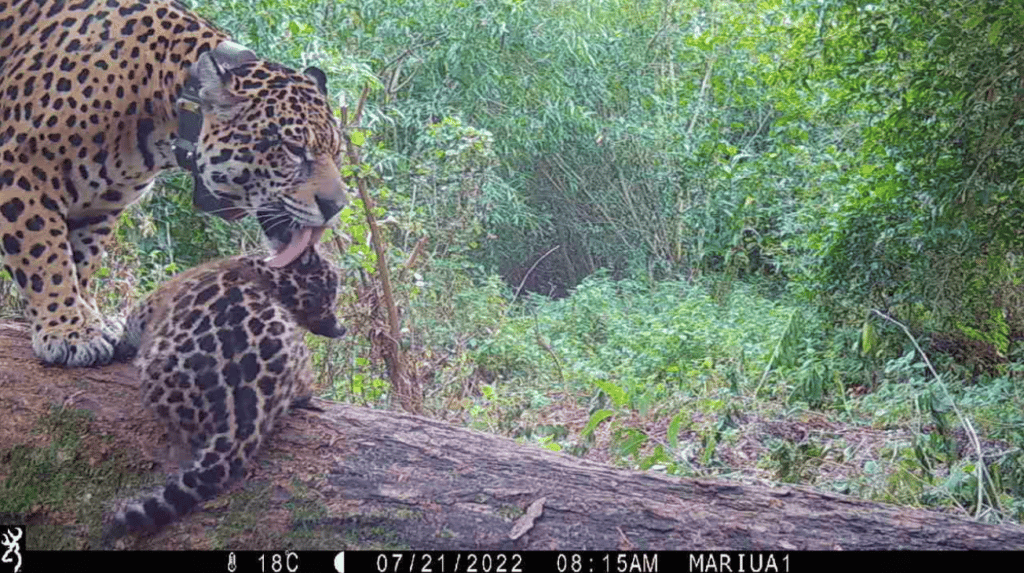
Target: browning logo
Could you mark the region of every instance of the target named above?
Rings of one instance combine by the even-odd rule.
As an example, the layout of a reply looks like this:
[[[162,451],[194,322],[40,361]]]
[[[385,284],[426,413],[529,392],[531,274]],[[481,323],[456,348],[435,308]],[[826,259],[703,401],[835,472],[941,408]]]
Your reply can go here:
[[[0,536],[0,544],[5,550],[0,561],[5,564],[9,563],[13,565],[13,573],[19,573],[22,565],[21,551],[23,544],[23,540],[24,528],[13,526],[0,526],[1,529],[6,529],[6,533]]]

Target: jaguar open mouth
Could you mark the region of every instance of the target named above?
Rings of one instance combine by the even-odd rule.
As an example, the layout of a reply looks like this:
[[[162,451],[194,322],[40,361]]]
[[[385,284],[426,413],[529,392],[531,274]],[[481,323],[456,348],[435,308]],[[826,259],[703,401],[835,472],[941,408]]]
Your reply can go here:
[[[275,254],[265,259],[267,266],[278,268],[287,266],[293,261],[308,247],[318,243],[326,227],[301,227],[303,228],[289,230],[290,238],[281,250]]]
[[[268,208],[258,212],[257,217],[271,250],[273,254],[264,260],[269,266],[277,268],[287,266],[296,259],[308,247],[315,244],[319,241],[327,227],[321,226],[303,226],[282,212],[280,208]]]

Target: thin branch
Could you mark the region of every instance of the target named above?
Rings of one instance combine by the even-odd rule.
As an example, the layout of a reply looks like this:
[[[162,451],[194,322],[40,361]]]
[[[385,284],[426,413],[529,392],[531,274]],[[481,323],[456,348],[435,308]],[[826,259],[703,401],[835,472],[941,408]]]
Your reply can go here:
[[[352,119],[352,124],[357,124],[360,122],[362,114],[364,110],[365,103],[367,99],[369,94],[370,87],[368,84],[364,86],[359,102],[358,101],[356,112]]]
[[[377,259],[377,271],[380,277],[384,305],[387,313],[389,331],[385,337],[391,350],[384,353],[389,369],[392,385],[403,408],[412,413],[420,413],[422,408],[422,394],[417,394],[412,388],[411,381],[407,379],[400,340],[400,326],[397,309],[394,300],[383,237],[373,212],[373,201],[368,192],[365,178],[356,173],[355,178],[360,197],[363,203],[365,217],[371,232],[371,239]],[[359,120],[369,93],[369,85],[364,87],[355,113],[349,122],[347,106],[342,107],[341,112],[345,127],[346,151],[349,160],[353,167],[358,170],[361,163],[358,148],[351,142],[350,129]]]
[[[563,390],[567,396],[569,392],[565,385],[565,380],[562,371],[560,361],[552,348],[543,338],[540,331],[539,320],[538,315],[534,309],[533,315],[535,322],[535,338],[538,345],[550,355],[556,366],[556,370]]]
[[[975,519],[979,518],[982,510],[982,499],[984,492],[984,479],[988,473],[985,464],[979,440],[973,426],[960,410],[945,384],[916,340],[905,325],[876,309],[872,309],[873,314],[899,327],[911,342],[919,354],[938,384],[946,394],[949,399],[952,408],[974,447],[978,460],[976,467],[977,488],[978,486]]]
[[[561,245],[556,245],[550,249],[535,261],[524,276],[520,283],[512,300],[509,306],[506,310],[506,314],[513,303],[517,300],[520,293],[524,286],[526,281],[538,264],[554,251],[560,248]]]
[[[381,69],[379,73],[382,73],[392,66],[403,60],[415,51],[422,48],[428,47],[439,42],[449,36],[447,34],[443,34],[437,38],[410,47],[402,53],[385,64]]]
[[[407,259],[397,278],[398,282],[402,283],[405,279],[409,270],[414,266],[418,258],[422,254],[423,248],[429,237],[423,236],[416,244],[413,249],[413,251]]]
[[[715,60],[715,56],[710,56],[707,62],[705,74],[702,83],[697,101],[703,103],[711,77]],[[698,114],[695,111],[687,128],[687,135],[691,135],[695,126]]]
[[[651,38],[647,44],[646,51],[650,52],[655,42],[669,26],[672,22],[669,18],[669,11],[674,3],[673,0],[667,0],[662,13],[662,23],[660,27],[657,31]]]

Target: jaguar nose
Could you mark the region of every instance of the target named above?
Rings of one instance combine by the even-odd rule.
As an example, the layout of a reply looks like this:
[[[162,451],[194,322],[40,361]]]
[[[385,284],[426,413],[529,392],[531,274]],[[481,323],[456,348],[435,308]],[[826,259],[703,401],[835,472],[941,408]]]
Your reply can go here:
[[[339,338],[344,335],[347,331],[345,327],[338,324],[337,320],[332,317],[331,319],[319,321],[311,325],[310,331],[315,334],[329,338]]]
[[[341,205],[333,199],[316,195],[315,200],[320,210],[325,222],[329,221],[332,217],[340,211]]]

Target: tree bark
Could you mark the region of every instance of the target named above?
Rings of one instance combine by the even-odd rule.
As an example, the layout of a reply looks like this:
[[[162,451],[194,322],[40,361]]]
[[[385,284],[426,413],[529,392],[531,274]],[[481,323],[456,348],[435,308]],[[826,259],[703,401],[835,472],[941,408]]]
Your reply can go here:
[[[603,550],[716,549],[1024,549],[1024,527],[979,524],[954,516],[870,502],[800,487],[760,487],[707,479],[686,479],[618,469],[416,416],[317,400],[324,412],[300,411],[286,418],[242,483],[157,535],[138,541],[139,549],[232,548],[358,549],[362,548]],[[0,485],[11,472],[12,448],[44,445],[32,430],[53,406],[90,410],[92,414],[79,454],[99,464],[119,452],[138,452],[137,460],[159,460],[160,428],[142,411],[137,395],[138,377],[132,365],[87,369],[41,367],[33,357],[26,327],[0,322],[0,471]],[[47,541],[31,539],[35,524],[63,524],[60,517],[74,511],[44,505],[28,511],[28,548],[48,548]],[[91,547],[99,525],[76,523],[81,547]],[[140,463],[125,470],[152,474],[153,463]]]

